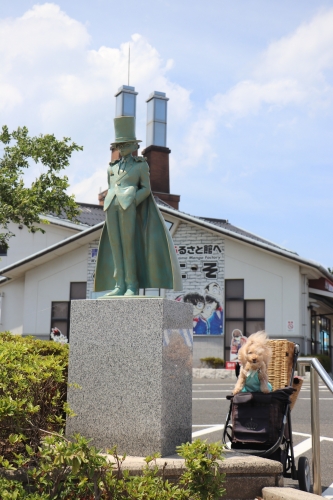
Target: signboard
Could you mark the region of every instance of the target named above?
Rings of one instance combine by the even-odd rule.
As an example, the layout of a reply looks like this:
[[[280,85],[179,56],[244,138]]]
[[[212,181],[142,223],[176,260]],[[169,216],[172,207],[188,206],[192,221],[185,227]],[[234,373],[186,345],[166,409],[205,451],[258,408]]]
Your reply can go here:
[[[236,364],[236,362],[231,361],[227,361],[225,364],[225,368],[229,370],[235,370]]]
[[[165,297],[181,302],[185,302],[193,305],[193,335],[224,335],[223,305],[224,301],[224,240],[216,238],[202,231],[199,231],[184,224],[176,233],[174,239],[175,248],[181,272],[183,284],[183,293],[167,291]]]
[[[294,327],[294,321],[292,320],[288,320],[287,323],[287,332],[290,333],[294,332],[295,328]]]
[[[194,335],[224,335],[224,329],[223,305],[224,301],[224,240],[219,240],[211,239],[204,233],[196,238],[189,237],[187,242],[183,240],[185,244],[181,244],[177,240],[177,234],[174,241],[176,253],[178,258],[182,276],[183,290],[182,294],[171,292],[167,292],[166,297],[193,305],[193,331]]]

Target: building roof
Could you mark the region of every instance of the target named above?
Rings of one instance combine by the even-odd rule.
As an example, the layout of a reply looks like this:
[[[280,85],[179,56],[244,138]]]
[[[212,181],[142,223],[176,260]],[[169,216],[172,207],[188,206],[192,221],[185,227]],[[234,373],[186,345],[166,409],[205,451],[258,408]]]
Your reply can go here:
[[[80,210],[80,214],[76,217],[76,221],[81,225],[84,225],[88,227],[91,227],[105,220],[105,216],[102,205],[91,204],[85,203],[78,203]],[[60,214],[62,215],[57,216],[54,214],[52,214],[52,218],[57,219],[64,221],[72,222],[74,221],[69,221],[64,213]]]
[[[297,253],[290,250],[284,248],[268,240],[262,238],[254,234],[244,230],[229,223],[229,221],[225,219],[220,219],[205,217],[197,217],[200,219],[208,222],[231,231],[237,234],[245,236],[250,238],[256,241],[268,244],[273,247],[280,248],[286,250],[291,253],[298,255]]]
[[[83,203],[79,203],[81,209],[81,213],[78,218],[79,224],[79,233],[74,235],[6,267],[0,270],[0,275],[6,276],[12,278],[22,274],[28,270],[50,260],[90,241],[96,238],[95,233],[102,229],[105,218],[102,206]],[[227,220],[192,216],[171,207],[157,198],[157,202],[163,215],[166,217],[169,215],[183,221],[188,222],[208,230],[239,240],[246,244],[253,245],[265,251],[271,252],[282,257],[295,261],[302,265],[313,268],[332,281],[333,277],[320,263],[301,257],[296,253],[230,224]],[[66,224],[66,218],[57,217],[61,220]],[[69,221],[68,222],[73,228],[73,223]],[[54,215],[51,219],[58,219]]]
[[[80,210],[80,214],[76,217],[76,221],[80,224],[76,224],[74,227],[80,230],[82,225],[87,227],[91,227],[95,225],[105,221],[105,214],[103,210],[103,206],[99,205],[86,203],[82,203],[78,202]],[[72,225],[73,228],[73,222],[68,220],[63,212],[61,215],[57,216],[53,213],[50,219],[49,217],[50,222],[56,223],[57,219]],[[162,207],[168,207],[172,208],[170,205],[163,201],[157,196],[153,196],[157,204]]]

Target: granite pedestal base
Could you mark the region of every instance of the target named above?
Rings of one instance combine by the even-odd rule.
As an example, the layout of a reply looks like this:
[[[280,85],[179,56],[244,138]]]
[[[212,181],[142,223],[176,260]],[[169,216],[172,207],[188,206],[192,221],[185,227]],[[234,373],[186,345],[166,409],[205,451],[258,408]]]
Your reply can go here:
[[[72,302],[69,367],[69,384],[79,384],[80,388],[70,385],[68,391],[68,403],[77,416],[67,419],[66,435],[70,436],[78,432],[92,440],[92,444],[104,450],[118,444],[118,452],[143,457],[158,451],[162,456],[173,454],[177,445],[191,440],[192,420],[192,305],[164,299],[143,297],[139,298],[114,298],[110,300],[77,300]]]

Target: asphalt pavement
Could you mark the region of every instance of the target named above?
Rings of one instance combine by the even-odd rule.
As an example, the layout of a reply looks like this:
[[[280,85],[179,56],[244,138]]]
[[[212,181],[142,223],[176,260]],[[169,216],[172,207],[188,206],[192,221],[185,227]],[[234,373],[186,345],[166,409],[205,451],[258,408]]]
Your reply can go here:
[[[223,428],[230,404],[226,399],[226,395],[230,394],[236,382],[224,379],[219,380],[211,379],[193,379],[193,424],[192,437],[214,442],[221,441]],[[320,425],[321,447],[321,473],[323,497],[333,500],[333,395],[324,384],[320,384]],[[305,380],[297,401],[291,413],[294,451],[297,465],[298,457],[305,456],[309,459],[312,468],[310,392],[310,380]],[[298,482],[290,479],[284,479],[286,486],[298,488]]]

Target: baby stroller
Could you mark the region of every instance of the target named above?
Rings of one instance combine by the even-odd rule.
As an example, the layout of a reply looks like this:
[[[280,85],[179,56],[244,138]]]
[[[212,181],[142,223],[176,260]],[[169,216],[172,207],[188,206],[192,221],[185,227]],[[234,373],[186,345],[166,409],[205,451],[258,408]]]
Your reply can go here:
[[[296,468],[293,450],[291,418],[291,407],[295,404],[301,385],[301,380],[293,377],[299,353],[299,345],[283,340],[269,340],[273,355],[269,371],[269,379],[273,386],[273,392],[266,394],[259,392],[243,392],[226,397],[231,401],[223,433],[222,441],[230,448],[239,452],[271,459],[281,462],[283,466],[283,475],[298,481],[300,490],[309,492],[311,483],[309,460],[305,457],[299,457],[297,470]]]

